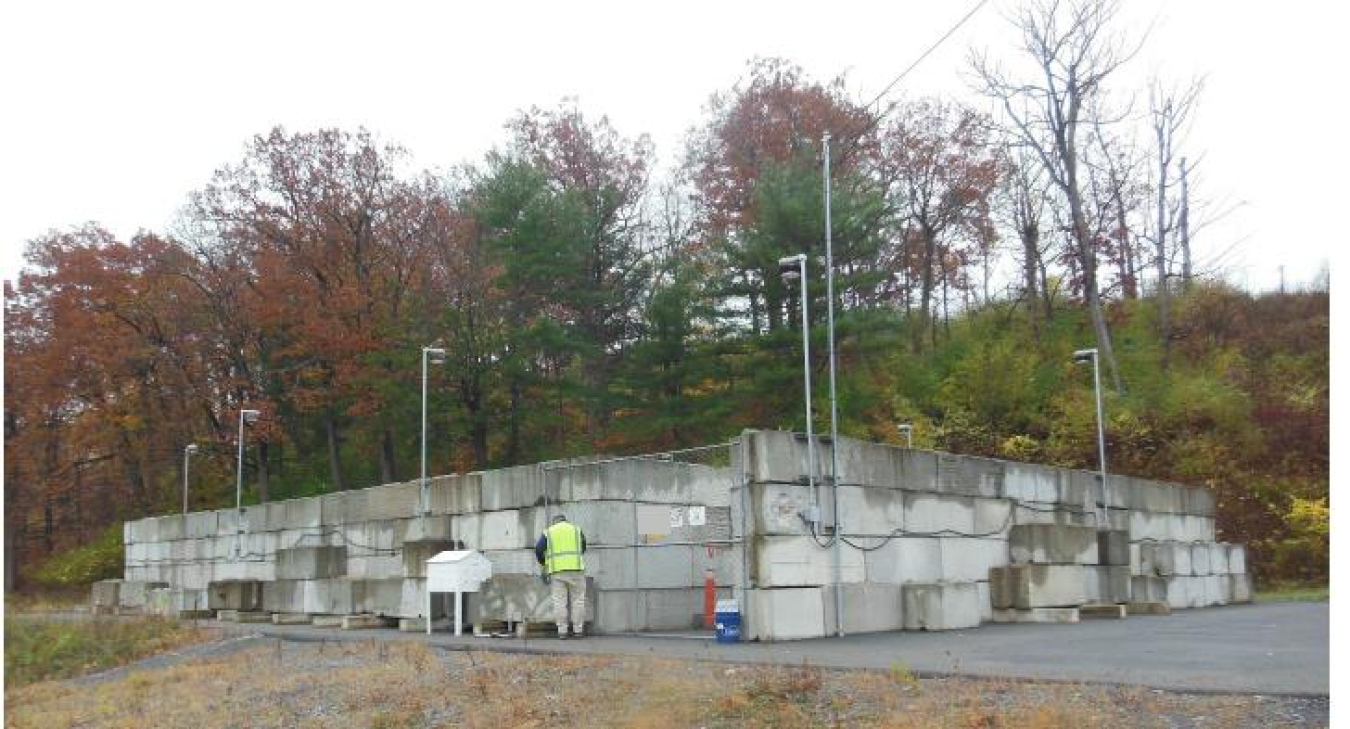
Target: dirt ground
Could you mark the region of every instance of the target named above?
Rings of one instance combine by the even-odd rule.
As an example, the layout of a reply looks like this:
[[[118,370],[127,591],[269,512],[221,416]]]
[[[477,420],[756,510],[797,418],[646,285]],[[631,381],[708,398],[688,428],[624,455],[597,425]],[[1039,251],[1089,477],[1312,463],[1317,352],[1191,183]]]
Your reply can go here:
[[[900,664],[887,671],[824,670],[811,667],[744,666],[634,657],[534,656],[442,650],[415,643],[293,643],[263,638],[237,650],[203,652],[92,678],[40,683],[6,692],[5,724],[14,727],[239,727],[525,727],[542,726],[709,727],[749,726],[1012,727],[1226,727],[1327,726],[1330,701],[1324,698],[1178,694],[1133,687],[954,679],[919,679]]]

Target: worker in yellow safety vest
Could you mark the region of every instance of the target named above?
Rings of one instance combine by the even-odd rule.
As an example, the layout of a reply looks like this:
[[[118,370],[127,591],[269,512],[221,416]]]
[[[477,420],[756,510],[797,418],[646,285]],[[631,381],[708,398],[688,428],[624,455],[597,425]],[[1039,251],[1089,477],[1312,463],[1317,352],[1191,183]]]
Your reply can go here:
[[[536,543],[535,550],[537,560],[543,566],[550,585],[559,639],[566,639],[568,635],[569,602],[571,610],[572,637],[582,637],[584,633],[586,581],[583,554],[586,550],[586,539],[581,529],[568,521],[564,515],[558,513]]]

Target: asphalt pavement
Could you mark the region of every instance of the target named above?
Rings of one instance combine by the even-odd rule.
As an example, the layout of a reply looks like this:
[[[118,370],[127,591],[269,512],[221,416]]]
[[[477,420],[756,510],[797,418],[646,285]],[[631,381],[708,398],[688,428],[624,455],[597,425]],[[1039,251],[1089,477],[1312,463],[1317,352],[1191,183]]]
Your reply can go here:
[[[1125,619],[1088,619],[1076,624],[1001,624],[960,631],[874,633],[789,642],[717,644],[709,634],[592,636],[582,639],[457,637],[447,632],[403,633],[391,629],[343,630],[305,626],[217,623],[235,634],[257,634],[301,641],[358,641],[381,640],[422,641],[444,649],[567,654],[610,654],[748,663],[805,664],[830,668],[907,669],[921,676],[947,675],[1136,685],[1172,691],[1325,696],[1329,694],[1329,602],[1281,602],[1185,610],[1166,616],[1131,616]]]

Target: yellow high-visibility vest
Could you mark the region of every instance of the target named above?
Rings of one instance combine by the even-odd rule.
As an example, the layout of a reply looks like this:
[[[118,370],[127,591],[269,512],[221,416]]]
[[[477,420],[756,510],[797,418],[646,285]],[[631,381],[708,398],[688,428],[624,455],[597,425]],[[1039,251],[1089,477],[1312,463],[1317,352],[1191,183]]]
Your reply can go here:
[[[568,571],[580,571],[585,569],[582,555],[581,530],[576,525],[565,521],[554,524],[545,530],[546,545],[546,567],[549,574]]]

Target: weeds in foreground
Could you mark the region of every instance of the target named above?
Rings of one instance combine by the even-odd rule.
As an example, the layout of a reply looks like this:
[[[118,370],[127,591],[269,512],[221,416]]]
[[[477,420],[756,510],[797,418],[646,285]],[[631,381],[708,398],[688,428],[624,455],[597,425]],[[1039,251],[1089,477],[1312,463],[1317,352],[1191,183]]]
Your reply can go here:
[[[125,664],[152,654],[205,639],[205,631],[177,621],[153,617],[129,618],[98,617],[76,620],[47,620],[6,617],[4,649],[6,689],[48,679],[67,678]]]

